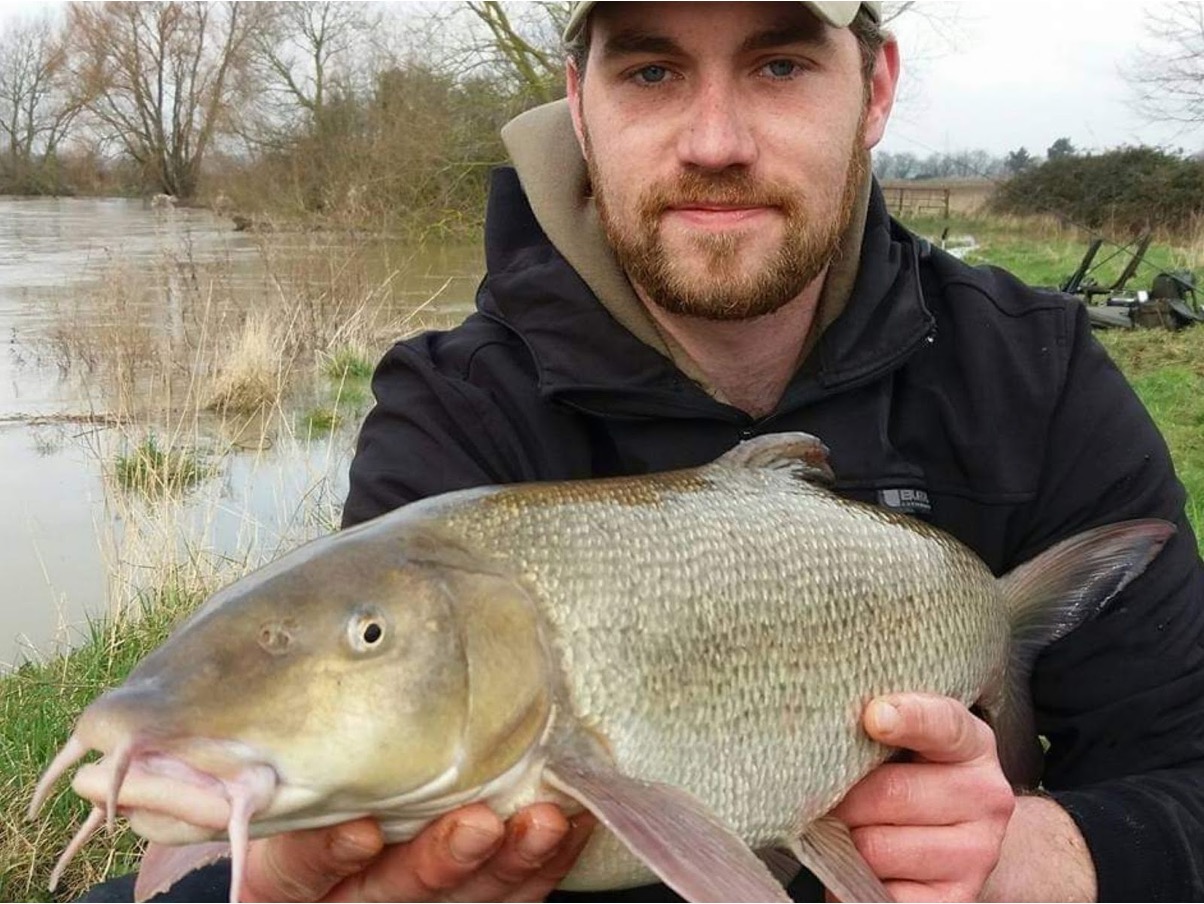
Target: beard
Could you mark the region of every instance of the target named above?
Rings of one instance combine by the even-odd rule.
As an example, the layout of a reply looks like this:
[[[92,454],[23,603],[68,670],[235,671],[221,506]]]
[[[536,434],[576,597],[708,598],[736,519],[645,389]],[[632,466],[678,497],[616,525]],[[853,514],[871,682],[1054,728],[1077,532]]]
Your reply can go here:
[[[674,179],[651,186],[637,199],[634,222],[621,222],[609,205],[605,183],[596,165],[587,130],[584,135],[589,176],[603,229],[629,279],[644,292],[648,300],[669,313],[717,321],[742,321],[773,313],[798,296],[830,263],[853,216],[857,198],[868,171],[869,156],[863,144],[860,124],[849,155],[846,177],[835,212],[818,216],[799,187],[756,180],[746,169],[734,168],[708,173],[687,170]],[[660,236],[661,216],[669,208],[701,203],[776,209],[783,215],[783,238],[759,266],[753,266],[744,250],[745,240],[738,230],[715,234],[698,233],[687,238],[702,261],[701,272],[672,253]]]

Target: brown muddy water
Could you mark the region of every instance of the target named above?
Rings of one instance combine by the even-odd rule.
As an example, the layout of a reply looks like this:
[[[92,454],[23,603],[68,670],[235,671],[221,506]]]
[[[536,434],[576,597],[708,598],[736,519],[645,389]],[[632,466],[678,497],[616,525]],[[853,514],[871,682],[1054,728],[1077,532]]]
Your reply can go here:
[[[343,407],[333,432],[304,427],[303,412],[331,390],[320,386],[321,339],[338,342],[342,324],[371,320],[365,350],[373,360],[404,332],[454,323],[470,311],[483,260],[477,247],[412,249],[397,242],[320,233],[255,235],[234,232],[229,221],[202,209],[151,210],[135,199],[0,199],[0,669],[79,641],[90,617],[103,615],[182,560],[213,572],[263,561],[337,524],[356,427],[370,400]],[[205,349],[233,343],[221,333],[270,301],[287,312],[293,332],[314,333],[308,358],[300,351],[294,371],[307,377],[269,415],[232,424],[199,405],[205,373],[212,368]],[[161,498],[124,490],[114,478],[115,460],[150,437],[159,443],[185,446],[204,463],[206,478],[184,494]]]

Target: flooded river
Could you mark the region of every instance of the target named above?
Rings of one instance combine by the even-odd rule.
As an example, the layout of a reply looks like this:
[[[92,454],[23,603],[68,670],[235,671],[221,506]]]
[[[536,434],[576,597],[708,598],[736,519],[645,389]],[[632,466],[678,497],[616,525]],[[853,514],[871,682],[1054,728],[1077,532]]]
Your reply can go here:
[[[88,621],[131,595],[131,586],[154,583],[174,561],[242,564],[263,560],[337,522],[356,425],[369,401],[342,406],[332,429],[314,429],[305,407],[332,394],[318,377],[324,353],[352,321],[367,323],[357,344],[374,360],[402,331],[454,322],[469,311],[482,264],[478,248],[412,249],[394,243],[320,234],[253,235],[234,232],[229,221],[199,209],[151,210],[135,199],[0,199],[0,569],[0,668],[78,640]],[[216,356],[239,339],[238,329],[271,304],[271,318],[288,320],[289,390],[272,412],[236,422],[209,412],[202,401]],[[180,445],[204,464],[204,479],[186,493],[161,496],[132,493],[113,478],[117,461],[147,442],[166,448]]]

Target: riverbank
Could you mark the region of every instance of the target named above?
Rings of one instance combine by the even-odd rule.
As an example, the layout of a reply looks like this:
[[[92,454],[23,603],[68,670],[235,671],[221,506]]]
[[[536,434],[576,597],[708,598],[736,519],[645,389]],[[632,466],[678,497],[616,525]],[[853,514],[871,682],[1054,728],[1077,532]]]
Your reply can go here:
[[[78,648],[63,655],[32,659],[0,681],[0,900],[47,900],[46,883],[57,856],[85,816],[87,807],[62,783],[37,823],[25,822],[24,812],[38,776],[67,736],[79,710],[106,687],[120,681],[137,660],[160,643],[172,624],[215,587],[256,564],[258,560],[229,561],[195,548],[183,550],[139,588],[123,583],[125,597],[112,616],[95,620]],[[1189,514],[1199,533],[1204,523],[1204,441],[1200,440],[1204,414],[1204,326],[1175,333],[1156,331],[1102,333],[1099,337],[1125,372],[1166,437],[1189,496]],[[965,222],[962,227],[983,237],[975,252],[1010,259],[1018,272],[1037,283],[1051,283],[1072,271],[1084,244],[1079,237],[1053,229],[1046,235],[1031,224]],[[123,826],[113,838],[98,837],[68,869],[58,896],[68,899],[105,876],[126,872],[136,861],[137,841]],[[363,393],[364,361],[331,350],[321,359],[325,383],[335,395]],[[312,533],[333,529],[338,502],[327,484],[312,483],[282,501],[286,507],[301,506],[302,499],[328,495],[324,503],[298,520]],[[1167,264],[1194,267],[1190,249],[1165,248],[1157,252]],[[331,443],[350,442],[355,414],[349,414],[348,433]],[[1042,270],[1025,270],[1025,261],[1040,261]],[[169,459],[149,455],[147,469]],[[248,341],[248,357],[255,359],[254,342]]]

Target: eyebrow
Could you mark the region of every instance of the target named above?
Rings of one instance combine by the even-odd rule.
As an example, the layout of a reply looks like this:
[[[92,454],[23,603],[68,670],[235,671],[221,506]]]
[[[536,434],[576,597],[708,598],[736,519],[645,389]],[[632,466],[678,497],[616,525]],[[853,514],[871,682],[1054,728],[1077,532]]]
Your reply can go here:
[[[769,28],[750,35],[740,44],[739,53],[746,53],[798,44],[807,44],[822,48],[829,46],[831,42],[828,30],[817,23],[795,23]],[[607,37],[601,49],[604,60],[639,54],[673,56],[685,54],[685,49],[673,39],[656,33],[631,29],[618,32]]]
[[[818,23],[810,24],[792,23],[792,24],[771,28],[752,34],[742,42],[740,49],[742,53],[752,52],[796,44],[806,44],[822,48],[829,46],[831,42],[829,31]]]
[[[608,36],[601,49],[603,58],[608,59],[639,54],[664,55],[678,55],[684,52],[682,47],[673,39],[652,33],[633,30],[627,30]]]

